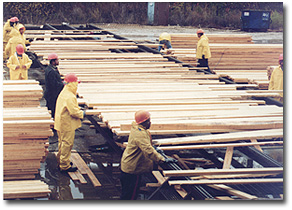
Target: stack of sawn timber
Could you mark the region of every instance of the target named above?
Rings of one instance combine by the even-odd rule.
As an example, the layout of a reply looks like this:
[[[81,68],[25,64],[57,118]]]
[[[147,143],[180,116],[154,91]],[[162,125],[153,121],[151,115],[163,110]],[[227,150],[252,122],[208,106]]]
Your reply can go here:
[[[248,99],[253,96],[272,96],[276,97],[280,94],[267,92],[262,93],[242,91],[237,91],[235,86],[224,86],[222,82],[219,82],[217,75],[205,75],[181,66],[172,62],[165,62],[165,60],[160,54],[142,53],[112,53],[108,52],[94,60],[89,57],[85,60],[75,60],[74,54],[71,58],[61,59],[59,69],[63,75],[74,72],[82,82],[79,86],[78,91],[79,96],[83,98],[89,107],[100,108],[114,108],[120,109],[121,114],[114,113],[115,118],[111,118],[101,112],[100,115],[112,130],[118,134],[128,133],[130,124],[133,119],[133,113],[139,109],[143,108],[151,110],[153,106],[160,106],[160,110],[157,114],[153,110],[153,127],[154,133],[159,131],[165,134],[170,133],[178,133],[189,132],[187,133],[209,132],[213,129],[217,131],[230,131],[229,125],[238,124],[230,130],[258,129],[255,125],[259,125],[260,128],[267,129],[274,125],[281,126],[281,112],[275,107],[267,106],[267,110],[249,106],[250,105],[256,105],[262,101],[252,101]],[[211,122],[210,118],[217,118],[217,121],[226,120],[226,126],[219,126],[214,129],[212,124],[205,126]],[[216,109],[224,107],[232,106],[238,111],[221,114]],[[204,129],[186,125],[192,125],[204,119]],[[202,108],[202,106],[209,108],[203,110],[202,115],[193,111]],[[63,50],[62,46],[66,46],[64,51],[69,48],[70,42],[65,45],[60,45],[59,51]],[[128,110],[127,115],[124,114],[124,108],[133,107],[133,109]],[[172,125],[163,127],[166,121]],[[172,107],[178,109],[178,112],[171,111]],[[241,125],[250,121],[246,127]],[[182,106],[193,106],[191,109]],[[263,114],[259,112],[255,110],[263,110]],[[37,53],[40,49],[35,49],[31,46]],[[76,45],[73,41],[72,48]],[[246,109],[241,108],[245,105]],[[86,47],[82,50],[86,51]],[[165,111],[163,107],[167,107]],[[205,112],[209,109],[209,113]]]
[[[212,57],[209,60],[209,67],[220,76],[229,78],[238,83],[243,83],[258,84],[261,89],[267,89],[269,82],[266,73],[267,66],[278,64],[278,58],[279,54],[283,53],[283,45],[279,44],[253,44],[250,35],[238,34],[234,35],[226,34],[207,34],[209,40]],[[196,46],[198,38],[193,34],[172,34],[172,45],[174,49],[174,56],[183,61],[190,64],[197,65],[195,56]]]
[[[34,179],[40,167],[40,163],[46,155],[48,137],[53,135],[51,128],[53,122],[47,108],[41,108],[39,99],[42,97],[42,89],[37,82],[33,80],[17,81],[10,80],[3,82],[4,95],[3,124],[3,145],[4,181],[5,179],[4,185],[10,186],[12,182],[15,192],[6,191],[4,187],[4,198],[10,199],[21,198],[46,197],[48,193],[48,187],[44,187],[44,183],[26,181],[28,182],[23,182],[18,180],[30,180]],[[23,192],[24,189],[27,193]],[[11,102],[13,98],[13,104]],[[31,188],[28,190],[25,188]]]

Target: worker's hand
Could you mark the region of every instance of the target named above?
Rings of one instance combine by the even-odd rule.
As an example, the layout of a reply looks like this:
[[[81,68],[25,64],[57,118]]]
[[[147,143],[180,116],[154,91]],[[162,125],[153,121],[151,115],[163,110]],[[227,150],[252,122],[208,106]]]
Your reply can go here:
[[[26,66],[24,65],[21,66],[23,67],[21,68],[26,69]]]
[[[205,59],[205,55],[202,55],[202,59]]]
[[[86,116],[86,110],[83,110],[83,118],[87,117]]]
[[[178,161],[176,159],[172,158],[166,158],[164,162],[167,163],[177,163]]]
[[[31,42],[35,39],[31,38],[30,37],[29,42]]]
[[[16,66],[15,70],[18,70],[20,67],[21,66]]]

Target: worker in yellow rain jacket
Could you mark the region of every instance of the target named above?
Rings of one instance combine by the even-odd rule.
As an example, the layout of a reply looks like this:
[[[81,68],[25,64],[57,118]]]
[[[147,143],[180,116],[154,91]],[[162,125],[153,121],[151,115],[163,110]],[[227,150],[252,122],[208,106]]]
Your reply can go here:
[[[197,31],[197,35],[199,39],[198,43],[197,44],[196,57],[199,64],[198,67],[207,67],[209,72],[211,72],[211,71],[208,65],[208,59],[211,58],[211,54],[209,44],[209,40],[205,34],[204,36],[204,32],[202,29],[198,29]]]
[[[18,30],[17,35],[15,35],[11,38],[9,39],[8,43],[5,48],[5,55],[9,57],[15,53],[15,49],[18,44],[22,44],[23,45],[25,52],[26,50],[26,44],[28,44],[30,43],[26,38],[24,34],[25,30],[25,28],[22,24],[18,24],[17,29]]]
[[[7,44],[9,40],[15,32],[17,32],[16,28],[18,23],[18,19],[17,17],[13,17],[9,19],[8,19],[3,28],[3,51],[6,52],[4,51]],[[4,60],[8,59],[7,58],[4,52]],[[14,28],[14,30],[15,31],[11,33],[11,30],[12,32]]]
[[[283,54],[280,54],[279,59],[279,66],[272,71],[274,72],[272,72],[269,84],[269,90],[283,90],[283,69],[284,65],[283,60]],[[281,98],[279,99],[282,103],[283,101],[283,93],[280,94]]]
[[[28,70],[30,67],[32,63],[32,61],[24,52],[24,47],[20,44],[16,46],[16,52],[11,56],[10,57],[7,63],[7,67],[9,68],[10,76],[10,80],[27,80],[28,78]]]
[[[165,158],[159,153],[159,149],[156,150],[152,145],[152,138],[150,133],[148,130],[151,125],[150,117],[150,113],[144,110],[140,110],[135,113],[135,122],[132,123],[131,131],[129,137],[127,146],[123,153],[121,161],[121,181],[122,189],[121,200],[135,200],[137,197],[141,179],[142,174],[151,172],[153,169],[153,161],[159,164],[165,162],[169,163],[171,162],[175,162],[176,160],[172,158]]]
[[[171,49],[167,51],[167,53],[168,55],[171,51],[172,46],[171,45],[171,38],[170,34],[169,34],[165,32],[161,33],[163,34],[160,34],[159,39],[159,44],[158,51],[161,51],[162,47],[163,44],[163,48],[166,49]]]
[[[71,150],[73,146],[74,142],[75,134],[75,130],[81,126],[81,119],[84,119],[85,112],[80,109],[78,105],[76,96],[78,85],[78,79],[75,74],[67,74],[65,77],[65,86],[59,95],[56,103],[55,118],[55,122],[54,127],[57,131],[59,143],[58,146],[58,151],[57,158],[61,172],[73,172],[77,170],[77,168],[72,166],[70,162]]]

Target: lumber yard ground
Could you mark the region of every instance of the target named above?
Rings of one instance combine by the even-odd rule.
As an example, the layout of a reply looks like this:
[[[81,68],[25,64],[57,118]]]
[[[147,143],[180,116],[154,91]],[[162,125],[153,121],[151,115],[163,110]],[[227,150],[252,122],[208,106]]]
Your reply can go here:
[[[53,152],[56,152],[58,147],[58,141],[56,135],[50,138],[49,139],[49,153],[44,163],[42,163],[40,170],[40,179],[44,180],[49,186],[52,192],[48,199],[53,200],[119,200],[121,189],[119,181],[119,168],[120,156],[110,149],[99,146],[106,143],[106,141],[101,134],[95,132],[87,121],[84,121],[81,128],[76,131],[75,141],[73,150],[76,150],[89,166],[103,186],[102,188],[94,188],[90,182],[83,184],[77,183],[72,181],[69,176],[59,173],[55,156]],[[109,24],[96,24],[98,27],[110,30],[114,33],[132,40],[142,40],[157,41],[159,34],[165,31],[172,33],[195,33],[196,29],[197,28],[173,26],[168,27],[156,26],[123,25]],[[283,32],[268,32],[266,33],[251,33],[255,43],[264,43],[283,44]],[[29,74],[29,78],[44,81],[44,75],[37,69],[30,69]],[[210,33],[245,33],[247,32],[235,31],[226,31],[214,29],[204,29],[207,35]],[[269,154],[275,159],[282,162],[281,150],[279,153]],[[143,200],[147,198],[147,191],[146,188],[144,192],[140,194],[139,199]],[[45,102],[43,98],[40,105],[45,107]]]

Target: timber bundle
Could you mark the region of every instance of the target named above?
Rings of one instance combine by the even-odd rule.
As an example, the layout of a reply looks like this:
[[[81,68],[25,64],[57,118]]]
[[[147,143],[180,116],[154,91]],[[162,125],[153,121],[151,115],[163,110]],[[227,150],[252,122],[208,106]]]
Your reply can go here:
[[[47,152],[48,137],[53,135],[51,128],[53,125],[53,120],[45,107],[40,107],[40,100],[42,96],[42,89],[38,82],[34,80],[26,80],[22,81],[16,80],[7,80],[3,82],[3,99],[4,103],[3,116],[3,156],[4,197],[5,199],[28,198],[47,197],[50,191],[47,185],[39,180],[34,180],[39,171],[41,161],[43,161]]]

